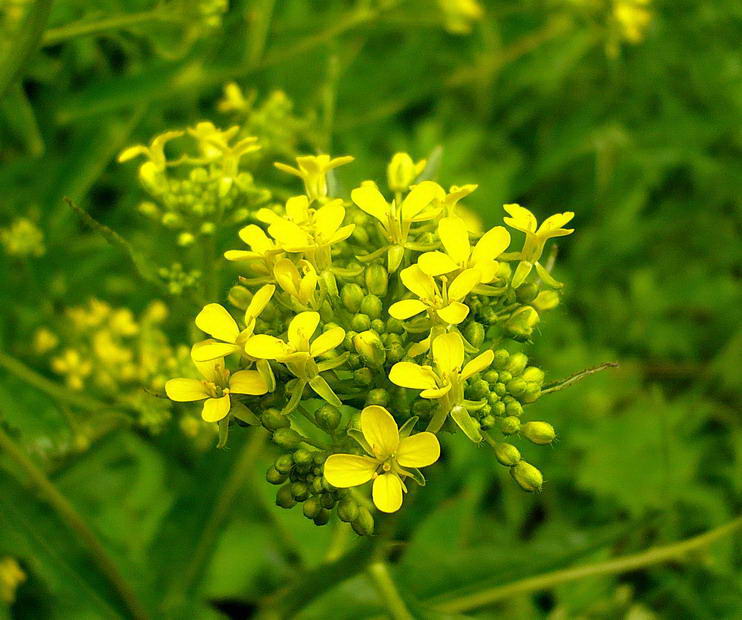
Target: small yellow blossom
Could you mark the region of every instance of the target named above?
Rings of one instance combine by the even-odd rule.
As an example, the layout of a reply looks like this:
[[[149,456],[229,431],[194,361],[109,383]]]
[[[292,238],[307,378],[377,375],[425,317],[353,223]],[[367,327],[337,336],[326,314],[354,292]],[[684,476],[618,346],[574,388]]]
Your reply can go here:
[[[276,262],[273,273],[275,279],[279,286],[294,299],[301,308],[316,307],[316,291],[319,280],[317,273],[313,265],[307,260],[300,260],[297,267],[290,259],[285,258]]]
[[[401,320],[410,318],[427,310],[431,319],[438,322],[454,325],[461,323],[468,316],[469,308],[461,301],[480,283],[481,273],[476,269],[465,269],[448,284],[447,279],[443,278],[442,287],[439,287],[435,279],[423,271],[420,266],[416,264],[402,270],[400,276],[403,284],[419,298],[399,301],[393,304],[389,309],[389,314],[394,318]]]
[[[396,512],[402,506],[403,494],[407,490],[402,478],[413,476],[403,468],[417,468],[429,466],[437,461],[440,455],[440,446],[437,438],[433,433],[424,432],[402,437],[394,418],[384,407],[373,405],[362,409],[360,423],[368,456],[346,454],[333,454],[325,461],[324,476],[331,485],[340,488],[347,488],[359,486],[373,479],[372,497],[374,503],[379,510],[388,513]]]
[[[562,287],[561,283],[557,282],[539,262],[547,239],[564,236],[571,234],[575,230],[562,228],[574,217],[574,212],[566,212],[553,215],[544,220],[541,225],[537,227],[537,219],[528,209],[516,204],[507,204],[503,207],[511,217],[504,217],[505,223],[515,229],[525,233],[526,237],[522,251],[516,255],[520,262],[516,270],[511,283],[512,287],[516,288],[524,282],[534,266],[542,280],[552,287]]]
[[[5,556],[0,559],[0,602],[11,606],[15,601],[17,588],[26,581],[27,575],[21,567],[16,559],[10,556]]]
[[[435,367],[407,362],[399,362],[391,368],[389,378],[393,383],[402,387],[422,390],[420,397],[428,399],[440,399],[439,414],[434,416],[428,429],[434,432],[439,430],[450,412],[454,420],[471,439],[478,441],[482,439],[477,429],[472,429],[470,416],[463,407],[465,381],[474,375],[490,366],[494,358],[493,350],[488,350],[474,358],[464,366],[464,343],[460,334],[452,332],[435,337],[432,344],[432,354]]]
[[[41,327],[34,332],[33,343],[33,349],[35,353],[42,355],[56,348],[59,343],[59,337],[47,328]]]
[[[6,228],[0,229],[0,242],[8,255],[22,258],[25,257],[38,257],[43,255],[46,251],[43,233],[33,221],[25,217],[21,217],[16,219]]]
[[[141,155],[145,155],[149,160],[153,167],[158,172],[163,172],[168,164],[164,149],[167,142],[181,136],[186,132],[178,130],[179,131],[167,131],[157,136],[151,141],[149,146],[141,145],[134,145],[123,150],[119,155],[117,159],[118,163],[123,163]]]
[[[249,108],[250,102],[244,96],[240,87],[234,82],[229,82],[224,87],[223,91],[224,95],[222,99],[217,102],[217,110],[223,113],[238,112],[244,112]]]
[[[258,359],[275,360],[282,363],[299,379],[299,383],[290,402],[285,411],[292,411],[298,403],[304,388],[307,384],[321,397],[331,404],[338,406],[343,404],[320,373],[336,367],[344,362],[347,356],[342,356],[317,362],[316,358],[328,354],[341,344],[345,336],[345,330],[340,327],[334,327],[322,333],[312,341],[312,337],[320,323],[320,315],[316,312],[307,311],[299,313],[291,321],[288,327],[288,343],[273,336],[262,334],[254,336],[247,341],[246,351],[249,356]]]
[[[624,39],[630,43],[636,44],[642,41],[645,31],[651,20],[652,14],[646,7],[650,4],[651,0],[615,0],[613,4],[613,17],[619,26]]]
[[[282,249],[271,239],[267,235],[260,227],[254,224],[251,224],[242,228],[239,232],[239,236],[242,241],[247,244],[250,250],[229,250],[224,253],[225,258],[230,261],[249,261],[252,268],[256,271],[263,274],[269,275],[273,273],[273,269],[276,261],[283,253]]]
[[[473,22],[480,21],[484,15],[484,10],[477,0],[438,0],[439,7],[443,13],[445,26],[446,30],[452,34],[461,35],[470,34]]]
[[[238,352],[243,353],[246,341],[253,335],[256,319],[265,308],[271,299],[275,291],[275,285],[265,285],[255,293],[246,310],[244,318],[245,328],[240,330],[235,320],[223,306],[215,303],[207,304],[195,318],[196,327],[213,337],[201,343],[193,353],[194,362],[205,362]]]
[[[312,200],[327,198],[328,190],[326,174],[331,170],[354,160],[353,156],[344,156],[333,158],[325,154],[314,156],[301,156],[296,158],[297,168],[278,162],[273,163],[280,170],[299,177],[303,180],[307,196]]]
[[[93,365],[91,361],[83,358],[79,351],[72,349],[65,349],[61,355],[56,357],[51,360],[51,366],[53,371],[64,376],[67,384],[70,389],[77,390],[82,390],[84,386],[84,381],[91,373],[93,369]]]
[[[438,233],[446,253],[436,251],[423,253],[418,260],[421,270],[432,277],[470,268],[477,269],[481,275],[480,283],[488,283],[494,281],[498,268],[498,264],[495,259],[510,245],[510,235],[504,227],[500,226],[493,228],[482,236],[472,250],[466,224],[462,218],[456,217],[445,217],[439,222]]]
[[[224,366],[223,359],[217,359],[206,362],[195,362],[197,368],[204,379],[180,378],[170,379],[165,385],[166,394],[172,400],[178,402],[188,402],[205,401],[201,414],[204,421],[209,422],[218,422],[228,415],[232,407],[230,394],[262,395],[268,392],[268,386],[259,372],[255,370],[241,370],[231,374]],[[196,350],[200,345],[195,345]]]
[[[423,159],[415,163],[408,153],[399,152],[393,156],[387,168],[387,178],[389,189],[393,192],[406,192],[423,171],[428,160]]]

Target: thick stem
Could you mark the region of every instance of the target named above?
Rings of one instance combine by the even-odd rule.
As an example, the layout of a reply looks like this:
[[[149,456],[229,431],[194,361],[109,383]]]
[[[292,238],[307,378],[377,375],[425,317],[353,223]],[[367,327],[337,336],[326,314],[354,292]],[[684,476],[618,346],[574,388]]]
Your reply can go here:
[[[134,591],[125,580],[101,543],[70,502],[53,484],[44,473],[15,443],[7,433],[0,426],[0,447],[16,464],[24,472],[31,483],[39,492],[69,529],[75,533],[84,547],[86,547],[92,560],[119,596],[134,619],[147,619],[147,614]]]
[[[399,592],[389,571],[386,563],[382,561],[377,561],[368,566],[367,572],[389,612],[393,620],[412,620],[413,618]]]

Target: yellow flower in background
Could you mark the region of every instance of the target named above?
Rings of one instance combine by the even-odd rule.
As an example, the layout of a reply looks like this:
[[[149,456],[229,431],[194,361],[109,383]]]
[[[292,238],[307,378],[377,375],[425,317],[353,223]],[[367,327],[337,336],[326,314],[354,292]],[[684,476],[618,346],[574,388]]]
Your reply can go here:
[[[379,510],[389,513],[397,511],[402,506],[403,494],[407,490],[403,478],[412,476],[404,467],[417,468],[429,466],[437,461],[440,455],[440,446],[437,438],[433,433],[423,432],[408,436],[402,436],[393,417],[384,407],[373,405],[362,409],[360,424],[368,456],[363,456],[348,454],[332,454],[326,461],[324,467],[324,476],[330,484],[338,488],[347,488],[359,486],[373,479],[372,497],[374,503]]]
[[[401,271],[400,277],[404,285],[419,298],[399,301],[393,304],[389,309],[389,313],[393,318],[404,320],[417,315],[427,310],[432,319],[451,325],[459,324],[468,316],[469,308],[462,301],[480,282],[481,275],[477,269],[465,269],[448,284],[447,280],[443,277],[443,284],[440,288],[435,279],[423,271],[417,263]]]
[[[16,559],[10,556],[5,556],[0,559],[0,602],[11,606],[15,601],[17,588],[26,581],[27,576]]]
[[[438,228],[438,233],[446,253],[435,251],[423,253],[418,259],[418,264],[423,272],[432,277],[470,268],[477,269],[481,275],[480,283],[488,283],[494,280],[498,267],[496,259],[510,245],[510,235],[504,227],[500,226],[493,228],[482,236],[472,250],[466,224],[462,218],[456,217],[446,217],[441,219]]]
[[[224,253],[224,257],[230,261],[250,261],[252,267],[257,271],[264,274],[269,275],[273,273],[273,268],[276,260],[283,252],[281,248],[275,244],[260,227],[254,224],[251,224],[242,228],[239,232],[240,238],[251,250],[229,250]]]
[[[439,411],[432,419],[428,429],[434,432],[439,431],[448,413],[472,441],[481,441],[481,435],[476,427],[472,425],[472,421],[467,411],[463,408],[465,381],[490,366],[494,358],[493,350],[487,350],[473,359],[463,366],[465,353],[463,340],[460,334],[453,332],[437,336],[432,343],[432,354],[435,367],[407,362],[398,362],[390,370],[389,378],[392,383],[405,388],[422,390],[420,396],[427,399],[441,399]]]
[[[181,136],[186,132],[178,130],[179,131],[167,131],[157,136],[150,142],[149,146],[141,145],[134,145],[123,150],[119,155],[117,159],[118,163],[123,163],[141,155],[145,155],[148,159],[154,170],[158,172],[163,172],[168,164],[164,149],[167,142]]]
[[[253,335],[256,319],[265,308],[271,299],[275,291],[275,285],[265,285],[255,293],[246,310],[244,320],[246,327],[241,331],[236,322],[229,312],[222,305],[214,303],[207,304],[196,317],[195,322],[197,327],[214,338],[200,343],[198,347],[193,350],[192,356],[195,362],[204,362],[226,356],[236,352],[244,353],[245,342]]]
[[[484,15],[484,11],[481,5],[475,0],[438,0],[438,4],[444,16],[444,23],[446,30],[452,34],[463,35],[471,33],[473,23],[482,19]]]
[[[223,98],[217,102],[217,110],[222,113],[243,112],[249,108],[251,102],[246,99],[241,89],[237,83],[230,82],[224,85],[223,94]]]
[[[231,374],[224,366],[223,358],[204,362],[194,362],[203,379],[183,378],[170,379],[165,385],[167,397],[176,402],[195,402],[205,400],[201,415],[205,422],[218,422],[228,415],[232,407],[229,394],[262,395],[268,392],[268,386],[259,372],[255,370],[241,370]]]
[[[409,153],[397,152],[392,158],[387,168],[387,178],[389,189],[393,192],[406,192],[423,171],[428,160],[423,159],[415,163]]]
[[[301,156],[296,158],[297,166],[296,168],[280,162],[274,162],[275,168],[299,177],[303,180],[307,196],[312,200],[327,198],[328,190],[326,174],[333,169],[353,161],[353,156],[344,156],[333,158],[325,154],[314,156]]]
[[[65,349],[61,355],[56,357],[51,360],[51,366],[53,371],[64,376],[67,384],[70,389],[77,390],[82,390],[84,386],[84,381],[93,371],[93,363],[88,359],[83,358],[80,352],[75,349]]]
[[[613,17],[620,27],[621,34],[625,40],[632,44],[636,44],[642,41],[646,30],[652,18],[652,14],[646,7],[650,4],[651,0],[614,0],[613,7]]]
[[[315,294],[319,280],[316,270],[310,262],[302,259],[297,265],[289,259],[283,258],[276,262],[273,272],[273,276],[280,287],[287,293],[302,307],[314,307],[316,301]]]
[[[273,336],[263,334],[255,335],[247,341],[246,351],[249,356],[258,359],[275,360],[282,363],[300,380],[285,411],[292,411],[298,404],[305,386],[308,384],[318,395],[331,404],[338,406],[343,404],[320,373],[336,367],[344,362],[347,356],[339,356],[318,362],[316,358],[330,353],[342,343],[345,337],[345,330],[340,327],[333,327],[311,340],[320,322],[320,313],[308,311],[297,314],[291,321],[288,327],[287,342]]]
[[[511,284],[514,289],[522,284],[535,266],[539,276],[544,282],[553,287],[562,287],[539,262],[546,242],[550,238],[565,236],[571,234],[575,230],[562,228],[574,217],[574,212],[566,212],[553,215],[549,217],[538,227],[536,218],[528,209],[516,204],[507,204],[503,207],[511,217],[504,217],[505,223],[515,229],[525,233],[526,237],[522,251],[516,255],[520,262],[515,272]]]

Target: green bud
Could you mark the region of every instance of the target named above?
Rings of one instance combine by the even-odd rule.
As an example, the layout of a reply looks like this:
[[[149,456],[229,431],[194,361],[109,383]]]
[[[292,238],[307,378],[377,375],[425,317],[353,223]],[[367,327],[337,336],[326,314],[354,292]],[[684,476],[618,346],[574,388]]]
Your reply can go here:
[[[520,303],[525,304],[529,303],[535,299],[538,293],[538,286],[533,283],[527,283],[520,286],[516,289],[516,298]]]
[[[503,370],[499,372],[499,382],[506,384],[513,378],[511,373],[507,370]]]
[[[237,285],[231,288],[228,294],[228,301],[234,306],[244,311],[248,306],[252,298],[252,294],[245,286]]]
[[[291,454],[283,454],[278,457],[274,463],[275,469],[281,473],[288,474],[291,470],[294,464],[293,455]]]
[[[399,245],[395,245],[390,247],[387,252],[387,267],[389,272],[392,273],[396,272],[400,265],[404,256],[404,247]]]
[[[508,382],[506,386],[509,393],[517,397],[522,396],[528,388],[527,382],[523,378],[518,377]]]
[[[315,417],[317,424],[324,430],[330,432],[334,431],[340,422],[341,418],[340,412],[336,407],[329,404],[325,404],[316,412]]]
[[[331,516],[329,510],[322,508],[314,519],[315,525],[320,526],[326,525],[329,521]]]
[[[560,304],[559,294],[552,290],[547,290],[539,293],[537,297],[532,301],[531,305],[540,313],[556,308]]]
[[[527,365],[528,361],[528,357],[524,354],[520,352],[518,352],[511,355],[505,368],[505,370],[509,371],[513,376],[518,376],[523,372]]]
[[[290,487],[292,496],[296,501],[301,502],[306,500],[309,496],[309,489],[306,483],[298,481],[291,483]]]
[[[353,343],[353,339],[358,333],[352,330],[347,330],[343,342],[343,347],[348,351],[353,351],[354,349]]]
[[[370,330],[367,330],[357,335],[354,339],[354,346],[356,351],[367,365],[378,368],[382,367],[386,360],[386,352],[383,344],[378,334]]]
[[[510,356],[508,352],[504,349],[499,349],[494,352],[493,366],[498,370],[504,369],[508,362]]]
[[[505,328],[511,338],[517,341],[522,342],[529,340],[535,327],[539,321],[539,317],[538,312],[529,306],[524,306],[515,311],[511,317],[505,322]]]
[[[374,528],[374,519],[370,512],[364,507],[358,507],[358,515],[351,523],[353,529],[358,535],[363,536],[372,535]]]
[[[543,484],[543,476],[539,470],[525,461],[521,460],[510,469],[511,476],[522,489],[529,492],[540,491]]]
[[[525,369],[522,374],[522,378],[529,382],[533,382],[535,383],[542,384],[544,380],[544,371],[537,367],[531,366]]]
[[[367,315],[372,319],[378,319],[381,315],[383,307],[381,299],[375,295],[369,294],[364,297],[361,303],[361,307],[360,308],[361,312]]]
[[[273,434],[272,439],[276,444],[285,449],[289,450],[297,448],[302,441],[302,437],[297,432],[290,428],[280,428],[275,430]]]
[[[507,393],[507,389],[505,384],[501,382],[497,382],[492,388],[492,390],[497,396],[501,397],[503,396]]]
[[[283,473],[278,471],[273,465],[266,471],[266,480],[271,484],[277,485],[281,484],[285,481],[287,477],[287,473]]]
[[[319,498],[315,497],[311,497],[304,502],[302,507],[303,513],[306,517],[310,519],[314,519],[320,512],[322,508]]]
[[[261,422],[265,428],[271,431],[275,431],[279,429],[290,427],[290,422],[287,416],[283,415],[280,411],[274,408],[269,408],[261,416]]]
[[[363,366],[363,362],[360,356],[356,353],[352,353],[348,358],[347,365],[352,370],[360,368]]]
[[[344,498],[339,503],[337,509],[337,514],[341,521],[347,522],[351,522],[357,519],[359,515],[359,508],[356,502],[349,498]]]
[[[500,419],[500,428],[502,433],[506,435],[510,435],[518,432],[521,426],[519,418],[515,416],[507,416],[507,417]]]
[[[383,334],[386,326],[384,321],[380,319],[373,319],[371,322],[371,329],[379,334]]]
[[[362,385],[366,386],[371,384],[373,380],[373,371],[369,368],[364,367],[356,370],[353,372],[354,380],[358,383]]]
[[[380,388],[375,388],[377,389],[370,390],[367,396],[366,405],[377,405],[384,406],[388,405],[389,401],[389,394],[386,389]]]
[[[391,363],[395,363],[401,361],[404,357],[406,353],[404,346],[400,343],[396,342],[392,342],[387,352],[387,361]]]
[[[527,403],[532,403],[536,401],[541,395],[541,388],[539,384],[535,383],[528,383],[528,386],[525,392],[521,398],[522,402]]]
[[[381,264],[372,264],[367,267],[365,271],[365,282],[367,288],[372,295],[383,296],[387,294],[388,280],[388,272]]]
[[[369,316],[365,314],[355,314],[351,321],[351,326],[354,331],[361,332],[365,331],[370,329],[371,321]]]
[[[481,346],[485,338],[485,330],[482,324],[472,321],[466,327],[463,334],[467,341],[477,348]]]
[[[324,491],[323,478],[320,476],[314,478],[310,485],[311,492],[314,494],[319,494]]]
[[[421,418],[426,418],[431,416],[433,409],[435,405],[431,400],[423,399],[418,399],[413,403],[412,408],[412,414],[420,417]]]
[[[494,448],[496,457],[499,463],[506,466],[515,466],[521,459],[521,455],[517,447],[511,444],[497,442]]]
[[[323,508],[330,509],[334,508],[336,501],[332,493],[323,493],[320,497],[320,502]]]
[[[499,373],[495,370],[489,370],[483,375],[483,379],[489,384],[493,387],[499,380]]]
[[[334,275],[331,271],[327,270],[320,273],[320,281],[325,290],[333,297],[338,297],[339,293],[336,279]]]
[[[511,416],[520,417],[523,413],[523,407],[518,401],[514,400],[514,401],[506,403],[506,415]]]
[[[490,387],[488,382],[482,379],[480,379],[471,382],[467,390],[468,397],[472,400],[480,400],[487,397],[490,392]]]
[[[353,313],[357,313],[360,309],[361,301],[363,300],[364,294],[362,288],[357,284],[351,283],[345,285],[342,290],[342,298],[343,304],[347,310]]]
[[[296,505],[296,502],[293,497],[291,490],[291,484],[287,483],[278,489],[276,496],[276,502],[277,506],[287,509],[289,509]]]
[[[293,453],[293,460],[296,465],[305,468],[309,469],[313,464],[313,454],[308,449],[300,448]]]
[[[386,322],[386,331],[390,333],[401,335],[405,332],[404,324],[402,321],[391,316]]]
[[[487,430],[493,427],[496,423],[496,419],[493,415],[490,414],[482,416],[480,423],[483,430]]]
[[[504,416],[506,412],[506,406],[504,402],[500,401],[490,405],[492,406],[492,412],[494,416],[500,417]]]
[[[550,424],[546,422],[532,421],[522,425],[520,430],[522,435],[532,442],[539,445],[548,445],[554,440],[556,435],[554,427]]]

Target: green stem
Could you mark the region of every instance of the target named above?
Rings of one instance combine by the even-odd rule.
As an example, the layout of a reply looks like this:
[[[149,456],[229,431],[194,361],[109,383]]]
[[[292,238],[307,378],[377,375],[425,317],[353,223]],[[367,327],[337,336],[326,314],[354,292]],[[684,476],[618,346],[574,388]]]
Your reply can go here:
[[[118,15],[97,20],[80,20],[60,27],[48,29],[44,34],[41,42],[41,46],[49,46],[58,44],[70,39],[82,36],[95,35],[108,31],[124,29],[154,22],[169,23],[185,20],[175,13],[169,13],[159,10]]]
[[[377,561],[368,566],[367,573],[373,582],[378,592],[389,612],[392,620],[411,620],[413,619],[392,578],[386,563],[382,561]]]
[[[455,614],[467,612],[514,596],[552,588],[563,583],[589,577],[618,574],[635,570],[682,557],[688,553],[705,547],[717,540],[730,535],[742,527],[742,517],[738,517],[731,522],[684,541],[650,549],[646,551],[593,564],[560,570],[517,581],[446,601],[435,606],[439,612]]]
[[[191,556],[191,560],[179,580],[174,583],[164,600],[163,607],[168,610],[175,609],[184,601],[186,595],[198,581],[205,571],[212,554],[220,529],[226,520],[229,512],[237,496],[255,467],[256,462],[262,451],[267,435],[263,430],[255,428],[245,443],[239,456],[233,466],[230,475],[226,480]]]
[[[4,99],[7,90],[21,75],[26,63],[35,52],[45,29],[51,8],[52,0],[36,0],[27,13],[23,24],[9,47],[5,59],[0,61],[0,99]]]
[[[87,548],[92,560],[119,596],[133,617],[139,619],[147,618],[147,614],[134,591],[125,580],[94,533],[77,512],[70,502],[53,484],[47,477],[15,443],[7,433],[0,426],[0,447],[24,472],[33,486],[35,487],[70,530],[74,532],[82,544]]]
[[[566,378],[549,383],[543,388],[541,394],[544,395],[553,392],[559,391],[566,388],[590,375],[597,373],[609,368],[615,368],[620,365],[616,362],[607,362],[598,366],[586,369],[578,372]]]

